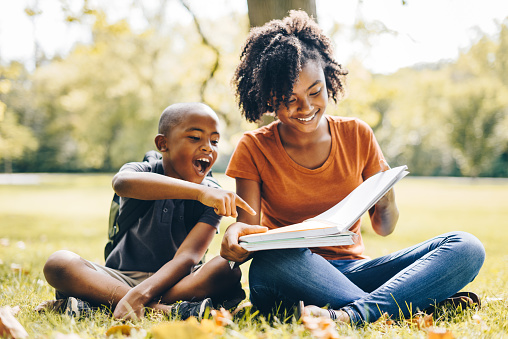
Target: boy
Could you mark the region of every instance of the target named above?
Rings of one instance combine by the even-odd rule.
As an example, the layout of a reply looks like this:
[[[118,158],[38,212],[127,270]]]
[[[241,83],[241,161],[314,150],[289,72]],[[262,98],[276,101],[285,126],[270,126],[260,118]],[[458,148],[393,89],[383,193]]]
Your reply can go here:
[[[111,304],[115,318],[142,318],[145,306],[185,318],[192,315],[201,317],[205,309],[211,306],[210,297],[220,300],[245,296],[239,282],[241,274],[239,269],[231,270],[227,261],[218,256],[200,267],[198,266],[219,226],[221,216],[237,217],[236,207],[241,207],[251,214],[256,212],[234,193],[202,184],[207,174],[217,159],[219,137],[219,121],[214,111],[206,105],[199,103],[182,103],[172,105],[165,109],[160,118],[158,135],[154,138],[156,146],[163,159],[156,162],[127,163],[114,177],[112,183],[114,191],[121,197],[120,214],[127,213],[140,208],[144,211],[137,224],[129,229],[107,258],[105,267],[90,262],[69,251],[59,251],[51,255],[44,268],[44,274],[49,284],[55,288],[59,297],[68,297],[67,309],[86,308],[86,304],[74,297],[85,300],[93,305]],[[192,209],[192,222],[184,220],[189,208]],[[173,304],[180,300],[193,301]]]

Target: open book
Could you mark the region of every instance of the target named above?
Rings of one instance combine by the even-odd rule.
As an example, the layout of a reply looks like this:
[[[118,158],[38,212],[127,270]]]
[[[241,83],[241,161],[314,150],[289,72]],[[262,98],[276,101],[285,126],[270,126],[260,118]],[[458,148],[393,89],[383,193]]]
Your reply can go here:
[[[406,166],[400,166],[374,175],[366,180],[335,206],[317,216],[297,224],[270,230],[265,233],[247,235],[239,238],[239,244],[244,248],[250,251],[273,249],[329,246],[350,245],[354,243],[355,234],[349,230],[361,216],[377,203],[396,183],[408,174]]]

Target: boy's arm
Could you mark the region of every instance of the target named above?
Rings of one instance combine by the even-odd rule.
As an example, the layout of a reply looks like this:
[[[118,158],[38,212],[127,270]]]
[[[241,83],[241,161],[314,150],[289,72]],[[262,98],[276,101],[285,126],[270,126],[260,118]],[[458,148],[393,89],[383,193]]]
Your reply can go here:
[[[237,217],[237,206],[251,214],[256,213],[246,202],[233,192],[206,186],[162,175],[156,173],[146,172],[121,171],[114,176],[112,183],[113,189],[120,196],[143,200],[185,199],[199,201],[205,205],[214,208],[217,215],[226,216]]]
[[[170,289],[182,279],[189,274],[193,266],[199,263],[206,251],[216,232],[216,229],[210,225],[202,222],[198,222],[189,233],[173,258],[163,266],[153,275],[132,289],[120,300],[115,308],[114,317],[126,319],[141,318],[144,312],[144,307],[149,304]]]

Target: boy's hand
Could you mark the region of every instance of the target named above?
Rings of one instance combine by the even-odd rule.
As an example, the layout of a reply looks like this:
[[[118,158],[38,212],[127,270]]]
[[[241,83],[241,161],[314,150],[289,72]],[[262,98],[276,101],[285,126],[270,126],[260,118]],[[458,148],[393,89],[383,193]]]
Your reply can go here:
[[[237,222],[229,226],[224,235],[221,246],[220,255],[222,258],[239,263],[246,261],[250,257],[250,252],[246,250],[238,244],[238,238],[244,235],[259,233],[264,233],[269,229],[264,226],[251,225],[239,222]]]
[[[213,207],[216,214],[221,216],[232,217],[236,218],[238,215],[237,211],[237,207],[244,209],[248,213],[252,215],[256,215],[256,212],[241,198],[233,192],[221,189],[211,188],[206,188],[197,199],[206,206]]]
[[[135,289],[131,289],[118,303],[115,308],[113,315],[116,319],[133,320],[137,320],[143,318],[144,315],[145,305],[142,301],[138,293],[136,293]]]

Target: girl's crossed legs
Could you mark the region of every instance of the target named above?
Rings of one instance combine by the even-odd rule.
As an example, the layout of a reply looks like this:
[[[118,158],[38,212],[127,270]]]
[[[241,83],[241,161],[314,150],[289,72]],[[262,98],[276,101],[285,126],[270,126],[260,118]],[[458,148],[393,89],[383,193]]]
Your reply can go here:
[[[249,273],[251,301],[263,312],[268,312],[273,308],[281,305],[287,308],[301,300],[305,303],[321,307],[328,306],[334,309],[345,311],[353,324],[376,321],[385,311],[390,315],[407,317],[453,295],[474,279],[482,266],[485,256],[485,250],[480,241],[472,235],[464,232],[450,232],[397,252],[371,260],[339,260],[329,261],[307,249],[296,249],[261,251],[255,254]]]

